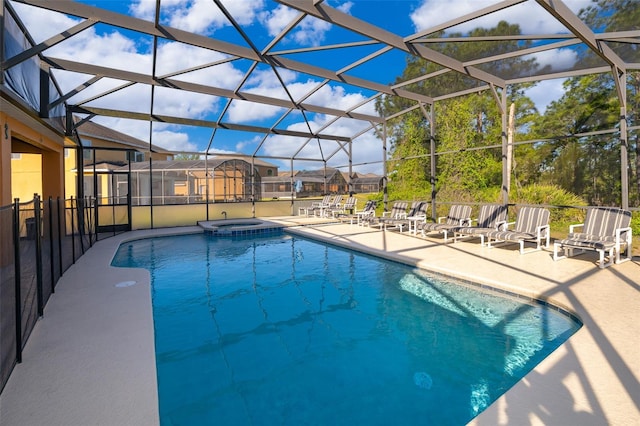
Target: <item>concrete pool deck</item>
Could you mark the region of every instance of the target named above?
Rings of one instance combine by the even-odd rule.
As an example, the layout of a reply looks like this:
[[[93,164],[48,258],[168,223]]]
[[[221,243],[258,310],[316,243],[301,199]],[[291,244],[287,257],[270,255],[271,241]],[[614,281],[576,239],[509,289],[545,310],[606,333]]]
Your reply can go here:
[[[602,270],[594,264],[595,257],[589,254],[554,262],[551,249],[520,256],[515,245],[484,248],[476,241],[443,244],[440,238],[422,238],[347,224],[324,224],[316,218],[283,217],[267,219],[289,227],[290,232],[392,259],[435,271],[527,295],[547,299],[577,314],[584,324],[578,332],[472,422],[477,425],[529,424],[590,425],[623,425],[640,424],[640,260],[637,256],[631,261]],[[108,265],[121,242],[139,238],[202,231],[199,227],[181,228],[131,232],[99,241],[63,275],[45,309],[44,316],[36,325],[23,353],[23,363],[16,366],[0,398],[0,425],[37,425],[158,425],[157,398],[149,276],[146,270],[115,268]]]

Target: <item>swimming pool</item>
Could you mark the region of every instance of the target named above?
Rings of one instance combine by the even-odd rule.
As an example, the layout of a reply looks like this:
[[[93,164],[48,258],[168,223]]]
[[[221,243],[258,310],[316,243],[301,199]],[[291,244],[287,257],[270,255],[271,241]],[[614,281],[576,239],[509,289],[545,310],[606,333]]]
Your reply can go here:
[[[122,245],[112,263],[116,266],[145,267],[151,272],[161,424],[465,424],[495,400],[578,329],[580,324],[549,305],[535,305],[440,279],[410,267],[288,235],[251,239],[218,239],[199,234],[134,241]]]

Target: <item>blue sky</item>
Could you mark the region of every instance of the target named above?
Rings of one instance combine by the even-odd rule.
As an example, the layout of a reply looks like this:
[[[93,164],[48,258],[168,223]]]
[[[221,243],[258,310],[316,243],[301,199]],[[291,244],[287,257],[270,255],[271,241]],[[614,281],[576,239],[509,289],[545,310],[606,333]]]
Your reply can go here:
[[[403,37],[498,2],[489,0],[357,0],[348,1],[327,0],[327,4]],[[47,55],[149,74],[152,66],[151,37],[102,25],[97,25],[50,49]],[[244,44],[242,38],[217,9],[212,0],[162,0],[162,20],[164,24],[220,39]],[[270,0],[224,0],[225,6],[261,50],[299,13]],[[150,141],[170,150],[200,152],[207,147],[213,130],[155,123],[151,131],[148,123],[112,118],[95,118],[99,122],[145,141]],[[217,118],[225,106],[226,99],[157,88],[155,95],[154,113],[209,120]],[[262,134],[221,130],[216,132],[212,146],[215,151],[288,157],[300,147],[281,137],[266,137]],[[492,27],[502,18],[521,25],[523,33],[563,32],[563,28],[532,1],[509,9],[509,13],[483,18],[454,27],[449,30],[464,33],[477,26]],[[306,19],[272,50],[278,51],[362,40],[360,36],[312,18]],[[224,55],[177,43],[163,42],[159,51],[157,74],[161,75],[224,59]],[[18,4],[14,5],[38,42],[73,26],[79,19]],[[241,81],[251,62],[240,59],[174,78],[193,82],[214,83],[220,88],[234,89]],[[270,127],[283,113],[282,109],[234,101],[222,121]],[[360,104],[374,94],[364,90],[340,84],[328,84],[307,100],[314,105],[347,107]],[[87,104],[99,107],[124,109],[149,113],[150,88],[136,85]],[[386,84],[391,83],[402,71],[405,64],[402,54],[392,53],[354,70],[349,74]],[[374,133],[370,131],[354,143],[354,162],[364,164],[355,168],[362,172],[381,172],[381,149]],[[242,91],[280,98],[288,97],[270,67],[260,66],[243,85]],[[91,0],[83,3],[153,21],[155,0]],[[365,46],[336,51],[291,55],[292,59],[313,56],[316,64],[338,68],[380,47]],[[279,69],[280,76],[293,96],[300,97],[319,84],[319,78]],[[331,117],[308,113],[307,119],[314,130],[327,126],[325,133],[344,131],[354,135],[364,124],[346,120],[330,123]],[[552,100],[562,95],[562,80],[553,80],[537,85],[529,94],[541,111]],[[539,62],[555,64],[576,62],[575,51],[559,49],[539,56]],[[325,155],[336,150],[335,143],[315,142],[303,147],[300,156],[317,158],[321,150]],[[104,80],[71,99],[71,104],[117,86],[122,82]],[[64,90],[70,90],[89,77],[55,70],[55,76]],[[296,112],[279,124],[282,129],[307,130],[307,122]],[[589,4],[590,0],[567,0],[566,4],[575,11]],[[346,164],[346,153],[339,152],[331,160],[336,166]],[[360,107],[358,111],[374,114],[373,101]],[[279,165],[289,168],[289,161],[275,160]],[[308,167],[302,161],[296,168]]]

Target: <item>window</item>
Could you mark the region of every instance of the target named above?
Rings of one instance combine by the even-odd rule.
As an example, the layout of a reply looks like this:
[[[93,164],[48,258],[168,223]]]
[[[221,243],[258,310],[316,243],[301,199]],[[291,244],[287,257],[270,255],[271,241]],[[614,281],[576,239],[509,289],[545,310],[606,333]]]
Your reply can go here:
[[[126,160],[130,161],[131,162],[143,162],[144,160],[144,153],[136,151],[127,151],[126,156]]]
[[[83,149],[83,159],[92,159],[92,150],[90,149]],[[81,139],[81,143],[83,147],[91,147],[92,145],[91,140]]]
[[[11,159],[14,160],[20,160],[22,158],[22,154],[18,153],[12,153],[11,155]]]
[[[267,169],[267,176],[273,176],[273,170],[271,169]]]

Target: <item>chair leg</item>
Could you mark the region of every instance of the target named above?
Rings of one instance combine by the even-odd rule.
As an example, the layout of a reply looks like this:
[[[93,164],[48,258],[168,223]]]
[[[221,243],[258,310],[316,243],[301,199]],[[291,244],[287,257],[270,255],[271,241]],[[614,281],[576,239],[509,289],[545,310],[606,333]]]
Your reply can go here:
[[[556,261],[560,259],[560,258],[558,255],[558,250],[560,246],[560,244],[556,243],[554,243],[553,260]]]
[[[612,248],[608,250],[608,260],[609,261],[605,262],[605,251],[607,250],[598,250],[599,256],[599,261],[598,265],[600,269],[603,269],[607,267],[612,265],[614,262],[614,256],[613,252],[616,249]]]

